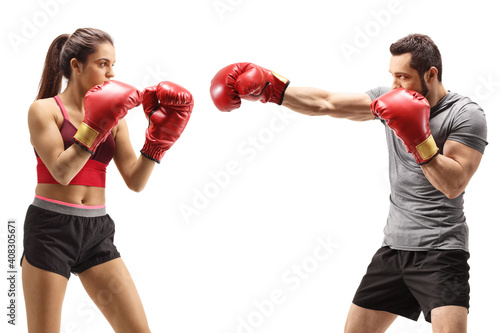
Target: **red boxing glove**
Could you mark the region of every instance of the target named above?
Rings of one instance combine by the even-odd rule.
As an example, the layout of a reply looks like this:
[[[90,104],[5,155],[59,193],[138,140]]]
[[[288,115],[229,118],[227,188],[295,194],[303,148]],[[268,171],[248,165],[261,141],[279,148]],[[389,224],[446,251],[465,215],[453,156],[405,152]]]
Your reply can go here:
[[[84,98],[84,105],[85,113],[83,121],[73,138],[74,142],[83,147],[93,155],[98,145],[106,139],[110,132],[127,113],[131,109],[139,105],[142,100],[142,92],[127,84],[114,80],[112,81],[107,81],[103,84],[95,86],[87,92]]]
[[[158,163],[159,163],[167,150],[172,146],[182,133],[190,117],[194,104],[193,98],[190,92],[181,86],[171,82],[165,81],[153,87],[146,88],[144,92],[143,105],[144,111],[149,121],[149,125],[146,131],[146,141],[141,151],[144,156]]]
[[[430,131],[429,126],[430,107],[428,102],[422,95],[417,92],[402,88],[398,88],[387,93],[374,100],[371,104],[371,111],[373,115],[381,119],[386,120],[387,124],[404,143],[409,153],[412,153],[416,161],[419,165],[427,163],[437,154],[439,150]]]
[[[290,82],[289,80],[274,72],[254,64],[250,63],[237,63],[225,67],[218,72],[211,81],[210,93],[215,106],[221,111],[231,111],[240,107],[241,103],[241,98],[253,101],[259,100],[263,103],[271,102],[279,105],[283,102],[284,93]]]

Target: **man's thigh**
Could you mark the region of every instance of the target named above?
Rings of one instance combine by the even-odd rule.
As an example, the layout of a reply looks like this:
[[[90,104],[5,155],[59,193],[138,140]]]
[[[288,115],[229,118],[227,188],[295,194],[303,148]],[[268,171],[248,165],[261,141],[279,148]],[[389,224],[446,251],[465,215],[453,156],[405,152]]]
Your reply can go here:
[[[397,317],[398,315],[387,312],[368,309],[360,307],[352,303],[346,322],[344,332],[349,333],[372,333],[385,332]]]
[[[435,308],[431,311],[432,321],[432,325],[433,333],[443,333],[447,332],[462,333],[467,333],[467,316],[468,312],[467,308],[460,306],[443,306]]]

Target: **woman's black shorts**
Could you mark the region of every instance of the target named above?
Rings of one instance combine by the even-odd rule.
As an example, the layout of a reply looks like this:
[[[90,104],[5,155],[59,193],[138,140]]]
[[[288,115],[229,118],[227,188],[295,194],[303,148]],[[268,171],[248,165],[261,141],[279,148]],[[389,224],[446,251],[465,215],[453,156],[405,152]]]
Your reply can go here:
[[[82,206],[71,205],[40,197],[36,197],[33,204],[29,206],[24,225],[24,251],[23,256],[32,266],[59,274],[69,279],[71,273],[78,274],[93,266],[121,257],[113,242],[115,230],[114,222],[106,213],[104,206],[90,209]]]

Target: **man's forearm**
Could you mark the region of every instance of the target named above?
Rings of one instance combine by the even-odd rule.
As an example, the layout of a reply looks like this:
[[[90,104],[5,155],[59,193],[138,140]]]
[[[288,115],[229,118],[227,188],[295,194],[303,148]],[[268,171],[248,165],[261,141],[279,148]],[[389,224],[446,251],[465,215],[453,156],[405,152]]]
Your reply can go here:
[[[426,177],[433,186],[444,194],[450,199],[454,199],[462,193],[467,185],[468,179],[465,175],[462,166],[456,161],[450,158],[440,154],[438,154],[428,163],[421,166],[422,169]]]
[[[371,114],[370,107],[371,100],[368,95],[364,94],[348,93],[334,93],[315,88],[303,87],[288,87],[285,93],[282,105],[296,112],[307,115],[314,116],[326,115],[337,118],[342,118],[359,121],[371,120],[375,117]]]
[[[327,115],[331,111],[332,105],[329,105],[329,92],[320,89],[312,88],[306,88],[288,87],[285,93],[282,105],[292,110],[302,114],[314,116],[317,115]]]
[[[443,150],[443,154],[437,154],[428,164],[420,165],[426,177],[433,186],[451,199],[455,198],[463,192],[474,174],[478,168],[483,154],[474,149],[464,145],[458,142],[449,140],[445,144]]]

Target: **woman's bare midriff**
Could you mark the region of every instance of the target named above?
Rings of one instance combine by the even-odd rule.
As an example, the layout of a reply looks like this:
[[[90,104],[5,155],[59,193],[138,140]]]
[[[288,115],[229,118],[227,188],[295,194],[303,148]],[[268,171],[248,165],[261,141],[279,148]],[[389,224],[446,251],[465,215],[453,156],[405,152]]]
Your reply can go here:
[[[105,189],[100,187],[77,185],[69,185],[65,186],[58,184],[37,184],[35,191],[36,195],[68,203],[75,204],[93,206],[101,205],[105,204]]]

